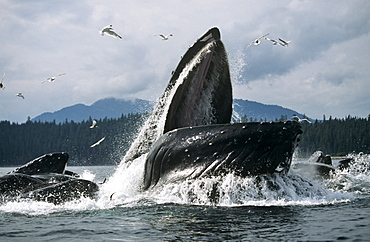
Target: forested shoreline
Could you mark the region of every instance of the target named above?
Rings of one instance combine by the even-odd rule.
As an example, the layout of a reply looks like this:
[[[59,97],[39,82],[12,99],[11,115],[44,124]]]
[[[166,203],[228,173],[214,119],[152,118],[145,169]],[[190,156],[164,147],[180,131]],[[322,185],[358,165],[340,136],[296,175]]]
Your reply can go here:
[[[7,121],[0,121],[0,166],[15,166],[24,164],[29,161],[42,155],[47,153],[64,151],[68,153],[70,157],[68,165],[117,165],[121,160],[134,139],[147,114],[130,114],[128,115],[123,115],[119,118],[111,119],[106,118],[98,120],[98,128],[91,129],[92,119],[77,123],[67,120],[63,123],[49,122],[34,122],[29,120],[25,123],[20,124]],[[349,116],[343,119],[331,118],[320,121],[317,120],[312,123],[302,123],[303,129],[298,148],[300,157],[308,157],[315,151],[320,150],[327,154],[334,156],[343,156],[353,152],[356,153],[362,152],[368,154],[370,153],[370,114],[368,118],[361,118]],[[97,141],[104,137],[106,138],[99,146],[91,147]],[[283,121],[287,117],[283,117],[278,121]],[[242,120],[246,120],[245,116]]]
[[[131,144],[138,129],[143,122],[146,114],[130,114],[123,115],[119,118],[110,119],[106,118],[98,120],[97,127],[92,129],[92,119],[78,123],[66,120],[64,123],[48,122],[34,122],[29,120],[25,123],[19,124],[6,121],[0,121],[0,166],[10,166],[21,165],[46,153],[59,152],[67,152],[69,155],[68,165],[114,165],[118,164]],[[91,146],[105,136],[105,140],[99,145],[92,147]]]

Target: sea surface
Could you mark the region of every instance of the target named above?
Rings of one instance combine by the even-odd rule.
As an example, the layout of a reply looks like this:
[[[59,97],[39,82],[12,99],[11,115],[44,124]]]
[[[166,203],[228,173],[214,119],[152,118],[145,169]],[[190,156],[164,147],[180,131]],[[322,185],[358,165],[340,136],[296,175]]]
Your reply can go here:
[[[370,241],[370,155],[352,154],[355,162],[348,170],[340,171],[325,179],[310,172],[292,168],[288,175],[267,177],[241,178],[231,175],[201,179],[174,184],[167,184],[145,192],[140,191],[144,158],[138,159],[129,165],[110,166],[67,167],[78,173],[84,178],[98,182],[106,181],[102,186],[97,200],[83,199],[58,205],[41,202],[10,202],[0,205],[0,241],[338,241]],[[0,171],[0,176],[13,169],[2,167]],[[303,162],[295,158],[294,163]],[[216,196],[209,197],[216,190]]]

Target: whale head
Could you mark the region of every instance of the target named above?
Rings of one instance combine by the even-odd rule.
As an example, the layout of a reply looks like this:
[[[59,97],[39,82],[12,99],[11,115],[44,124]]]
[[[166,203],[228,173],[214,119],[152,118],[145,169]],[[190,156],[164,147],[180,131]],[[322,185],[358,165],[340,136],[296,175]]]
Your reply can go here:
[[[139,134],[124,157],[124,163],[128,162],[148,152],[153,143],[162,135],[172,130],[179,128],[192,126],[229,123],[232,115],[232,87],[230,78],[229,65],[225,48],[220,38],[220,31],[216,27],[210,29],[202,36],[186,51],[172,75],[168,84],[158,102],[151,115],[146,121]]]

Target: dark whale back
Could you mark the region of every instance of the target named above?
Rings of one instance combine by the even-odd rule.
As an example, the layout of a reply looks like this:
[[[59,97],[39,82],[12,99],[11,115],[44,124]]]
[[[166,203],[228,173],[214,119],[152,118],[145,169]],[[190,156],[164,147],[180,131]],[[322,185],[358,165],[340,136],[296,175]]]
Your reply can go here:
[[[40,174],[53,173],[63,174],[65,170],[67,162],[69,157],[67,153],[63,152],[59,153],[54,153],[46,154],[37,158],[18,168],[11,172],[12,173],[20,173],[30,175]]]

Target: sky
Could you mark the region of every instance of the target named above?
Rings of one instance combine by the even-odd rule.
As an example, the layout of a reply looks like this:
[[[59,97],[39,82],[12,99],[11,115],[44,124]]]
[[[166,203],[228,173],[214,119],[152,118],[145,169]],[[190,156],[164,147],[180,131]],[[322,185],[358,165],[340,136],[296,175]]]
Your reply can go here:
[[[326,117],[344,118],[348,115],[367,118],[370,112],[370,1],[366,0],[306,0],[257,1],[245,0],[160,0],[156,1],[142,0],[62,0],[58,1],[42,0],[25,1],[21,0],[0,0],[0,76],[6,73],[3,82],[5,89],[0,90],[0,120],[22,123],[45,112],[53,112],[78,103],[89,105],[100,99],[110,97],[125,99],[139,98],[154,101],[161,95],[181,57],[194,42],[210,28],[217,26],[228,53],[233,89],[233,97],[286,107],[315,119]],[[269,38],[291,40],[288,46],[273,45],[269,40],[261,39],[261,45],[246,47],[250,42],[267,33]],[[122,39],[99,35],[99,31],[110,23]],[[156,34],[174,34],[168,41],[162,41]],[[67,74],[56,78],[55,82],[44,82],[47,78],[63,73]],[[16,96],[20,91],[25,99]]]

